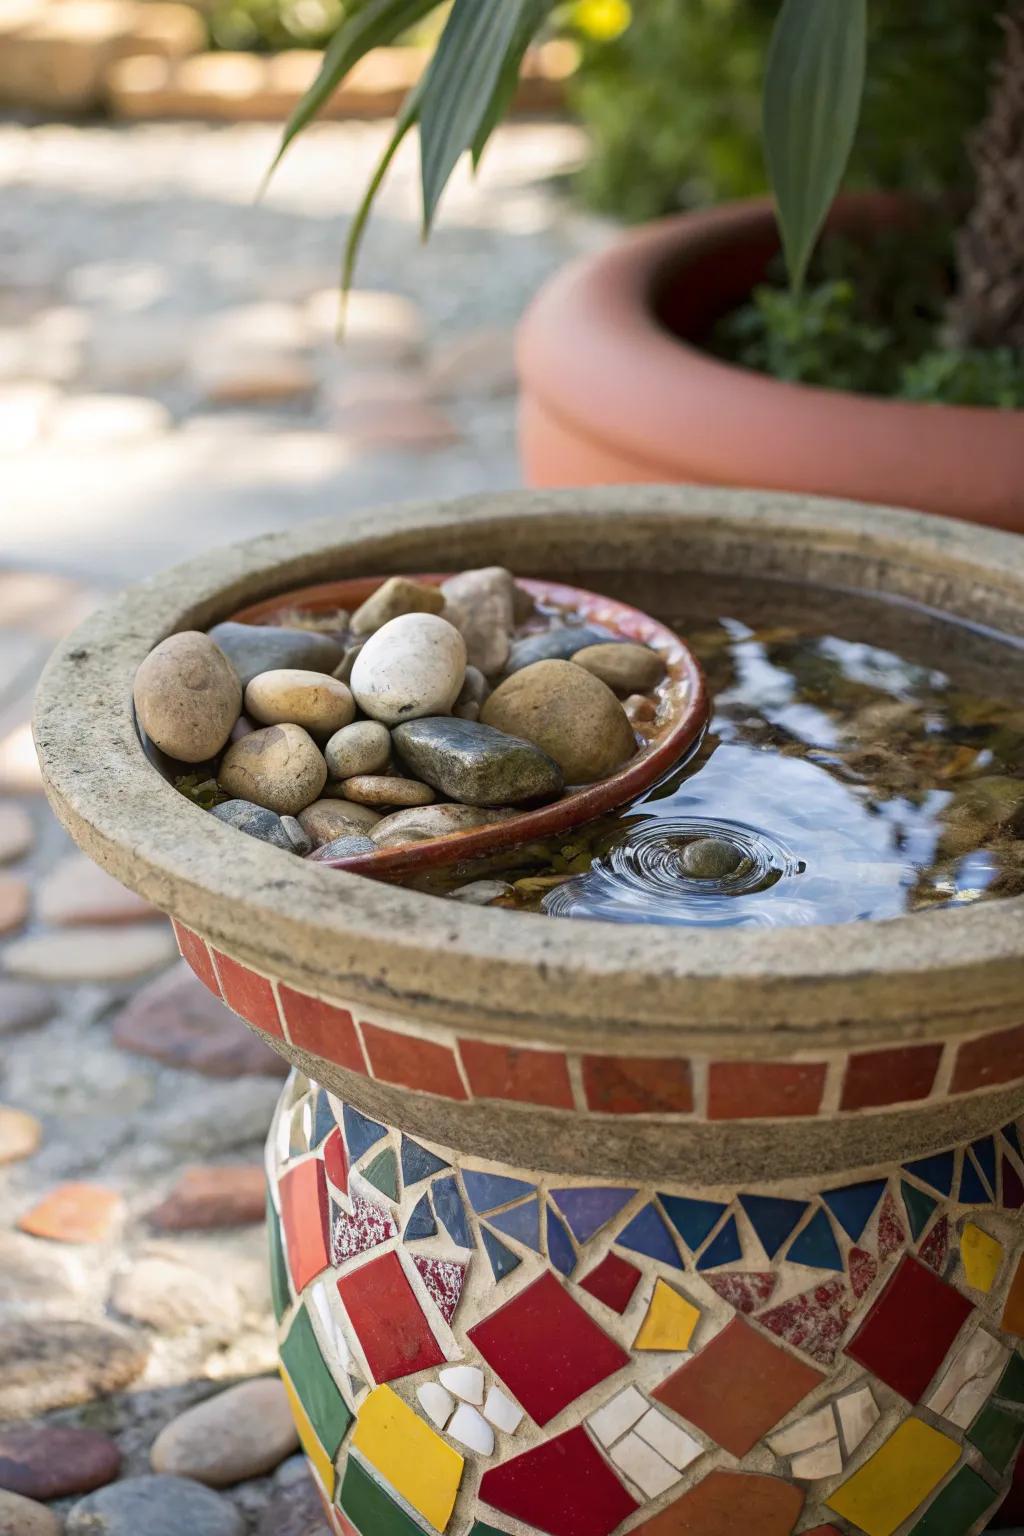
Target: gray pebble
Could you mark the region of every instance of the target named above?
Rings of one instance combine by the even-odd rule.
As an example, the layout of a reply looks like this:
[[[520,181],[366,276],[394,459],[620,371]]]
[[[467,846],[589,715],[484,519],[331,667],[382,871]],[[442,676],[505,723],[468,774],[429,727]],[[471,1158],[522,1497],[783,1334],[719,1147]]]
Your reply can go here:
[[[250,625],[228,621],[214,626],[208,633],[236,668],[243,687],[261,673],[280,668],[295,668],[333,673],[343,659],[344,647],[329,636],[311,631],[274,626]]]
[[[393,739],[396,752],[420,778],[456,802],[476,806],[509,806],[552,797],[562,792],[563,778],[557,764],[537,746],[479,722],[443,717],[406,722],[394,728]]]
[[[286,818],[297,828],[305,847],[298,847],[283,818],[275,812],[242,799],[231,799],[213,808],[212,814],[225,823],[248,835],[287,851],[308,852],[312,842],[294,818]]]
[[[736,874],[747,861],[746,856],[734,845],[723,839],[707,837],[698,839],[686,845],[683,851],[681,861],[684,872],[692,877],[702,879],[724,879]]]
[[[66,1525],[67,1536],[244,1536],[245,1525],[241,1513],[222,1496],[189,1479],[171,1476],[155,1475],[132,1478],[111,1485],[87,1497],[71,1509]]]
[[[479,906],[487,906],[499,899],[511,894],[512,886],[506,882],[498,880],[478,880],[470,883],[450,893],[451,899],[470,905]]]
[[[600,627],[588,625],[568,625],[543,631],[513,642],[505,669],[505,674],[509,675],[539,661],[554,659],[566,660],[585,647],[612,641],[616,638]]]
[[[293,851],[302,856],[306,855],[312,850],[313,842],[298,820],[294,816],[284,815],[280,819]]]
[[[312,861],[321,862],[336,859],[354,857],[377,851],[377,846],[370,837],[359,835],[346,835],[320,847],[311,856]]]

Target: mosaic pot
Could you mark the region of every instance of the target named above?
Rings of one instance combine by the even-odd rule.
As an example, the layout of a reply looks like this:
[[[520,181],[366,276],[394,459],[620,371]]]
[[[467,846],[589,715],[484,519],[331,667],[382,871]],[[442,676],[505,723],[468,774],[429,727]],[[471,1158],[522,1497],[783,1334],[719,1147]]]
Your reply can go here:
[[[615,595],[638,572],[764,574],[893,594],[1024,636],[1024,564],[1017,539],[905,513],[772,496],[673,488],[511,495],[314,525],[207,557],[131,592],[83,626],[52,660],[40,689],[35,732],[55,810],[90,854],[173,916],[183,954],[203,981],[295,1065],[268,1142],[272,1268],[284,1373],[305,1445],[339,1533],[582,1536],[822,1532],[971,1536],[984,1529],[1006,1486],[1024,1429],[1024,1230],[1022,900],[844,928],[704,933],[554,920],[453,904],[294,859],[234,832],[183,800],[146,761],[129,703],[134,668],[157,640],[301,585],[357,573],[503,562],[522,574],[574,577]]]

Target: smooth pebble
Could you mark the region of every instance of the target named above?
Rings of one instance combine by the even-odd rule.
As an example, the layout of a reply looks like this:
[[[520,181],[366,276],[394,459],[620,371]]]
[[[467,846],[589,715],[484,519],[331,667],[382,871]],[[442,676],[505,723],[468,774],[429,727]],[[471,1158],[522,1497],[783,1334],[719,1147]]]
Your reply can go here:
[[[470,806],[444,804],[398,811],[380,820],[370,834],[377,847],[388,847],[428,840],[490,824],[508,818],[516,813],[510,810],[488,810]]]
[[[298,1448],[298,1439],[285,1389],[279,1378],[263,1378],[244,1382],[193,1406],[164,1427],[151,1448],[151,1463],[155,1472],[192,1478],[210,1487],[222,1488],[269,1473]]]
[[[222,760],[218,781],[223,789],[232,796],[254,802],[278,813],[296,815],[317,800],[327,780],[326,762],[312,737],[300,726],[287,723],[269,726],[252,733],[230,747]]]
[[[298,819],[303,829],[312,840],[314,847],[318,848],[342,836],[348,836],[354,833],[365,834],[379,822],[381,815],[370,807],[358,805],[345,800],[330,799],[319,800],[301,812]]]
[[[379,773],[388,765],[391,753],[391,739],[389,730],[379,722],[366,720],[350,724],[337,731],[327,742],[324,753],[330,775],[334,780],[343,780],[362,775]]]
[[[228,1500],[193,1480],[167,1475],[151,1475],[126,1479],[90,1495],[71,1510],[66,1523],[66,1536],[244,1536],[245,1522],[239,1510]]]
[[[346,683],[320,673],[296,669],[279,669],[260,674],[249,682],[245,689],[244,702],[246,713],[254,720],[264,725],[291,723],[303,727],[315,738],[326,740],[353,720],[356,705]]]
[[[432,804],[436,797],[434,791],[428,784],[395,775],[359,775],[346,780],[341,786],[345,800],[363,805],[402,808]]]
[[[395,576],[384,582],[352,615],[351,628],[355,635],[368,635],[374,633],[396,617],[416,613],[440,614],[445,609],[445,598],[437,587],[424,585],[405,577]]]
[[[482,723],[447,717],[434,717],[404,723],[394,728],[393,739],[396,752],[409,769],[448,798],[464,804],[489,807],[516,805],[556,797],[563,788],[562,772],[553,758],[534,744]]]
[[[554,659],[536,663],[513,674],[489,697],[481,713],[482,722],[534,743],[558,763],[569,785],[585,784],[606,778],[622,766],[637,750],[632,727],[615,693],[601,680],[570,661]]]
[[[213,627],[208,633],[233,664],[243,686],[261,673],[282,668],[296,668],[332,674],[344,657],[344,646],[329,636],[313,631],[273,625],[255,625],[226,621]]]
[[[466,668],[465,640],[454,627],[436,614],[401,615],[383,626],[365,644],[352,669],[351,688],[365,714],[388,725],[429,715],[448,714],[462,687]]]
[[[225,745],[242,709],[242,685],[233,665],[208,635],[198,631],[188,631],[169,636],[152,650],[139,667],[134,679],[133,695],[138,721],[149,738],[161,751],[184,763],[201,763],[214,757]]]
[[[615,642],[606,644],[592,645],[573,653],[571,660],[598,677],[616,692],[625,695],[645,692],[655,687],[665,676],[665,664],[657,653],[644,645],[632,642]]]

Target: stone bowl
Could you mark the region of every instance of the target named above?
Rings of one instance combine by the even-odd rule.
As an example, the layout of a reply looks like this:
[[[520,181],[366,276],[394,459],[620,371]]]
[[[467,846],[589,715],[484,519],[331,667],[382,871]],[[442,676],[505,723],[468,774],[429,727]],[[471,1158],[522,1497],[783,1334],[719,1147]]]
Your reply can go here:
[[[378,572],[499,563],[625,597],[676,572],[784,578],[915,602],[1024,640],[1024,543],[1006,534],[861,505],[683,487],[484,496],[329,520],[210,554],[128,592],[86,622],[54,655],[40,684],[34,729],[48,796],[85,851],[173,918],[183,954],[203,981],[295,1066],[268,1143],[272,1277],[286,1385],[335,1530],[344,1536],[426,1531],[586,1536],[827,1532],[898,1536],[915,1529],[970,1536],[984,1529],[1007,1486],[1019,1439],[1024,1318],[1024,1164],[1018,1118],[1024,1108],[1024,901],[1018,899],[855,926],[685,933],[468,907],[304,861],[238,834],[183,799],[146,760],[131,716],[132,675],[155,642],[304,585]]]

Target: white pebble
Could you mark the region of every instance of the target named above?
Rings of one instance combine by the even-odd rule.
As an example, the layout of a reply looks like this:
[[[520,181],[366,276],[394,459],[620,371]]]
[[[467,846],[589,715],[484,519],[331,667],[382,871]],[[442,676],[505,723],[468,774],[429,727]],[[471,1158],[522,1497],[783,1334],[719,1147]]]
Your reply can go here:
[[[405,614],[388,622],[367,640],[353,666],[350,683],[358,704],[368,716],[390,726],[416,718],[449,713],[463,685],[466,668],[466,645],[460,633],[447,621],[432,613]]]

